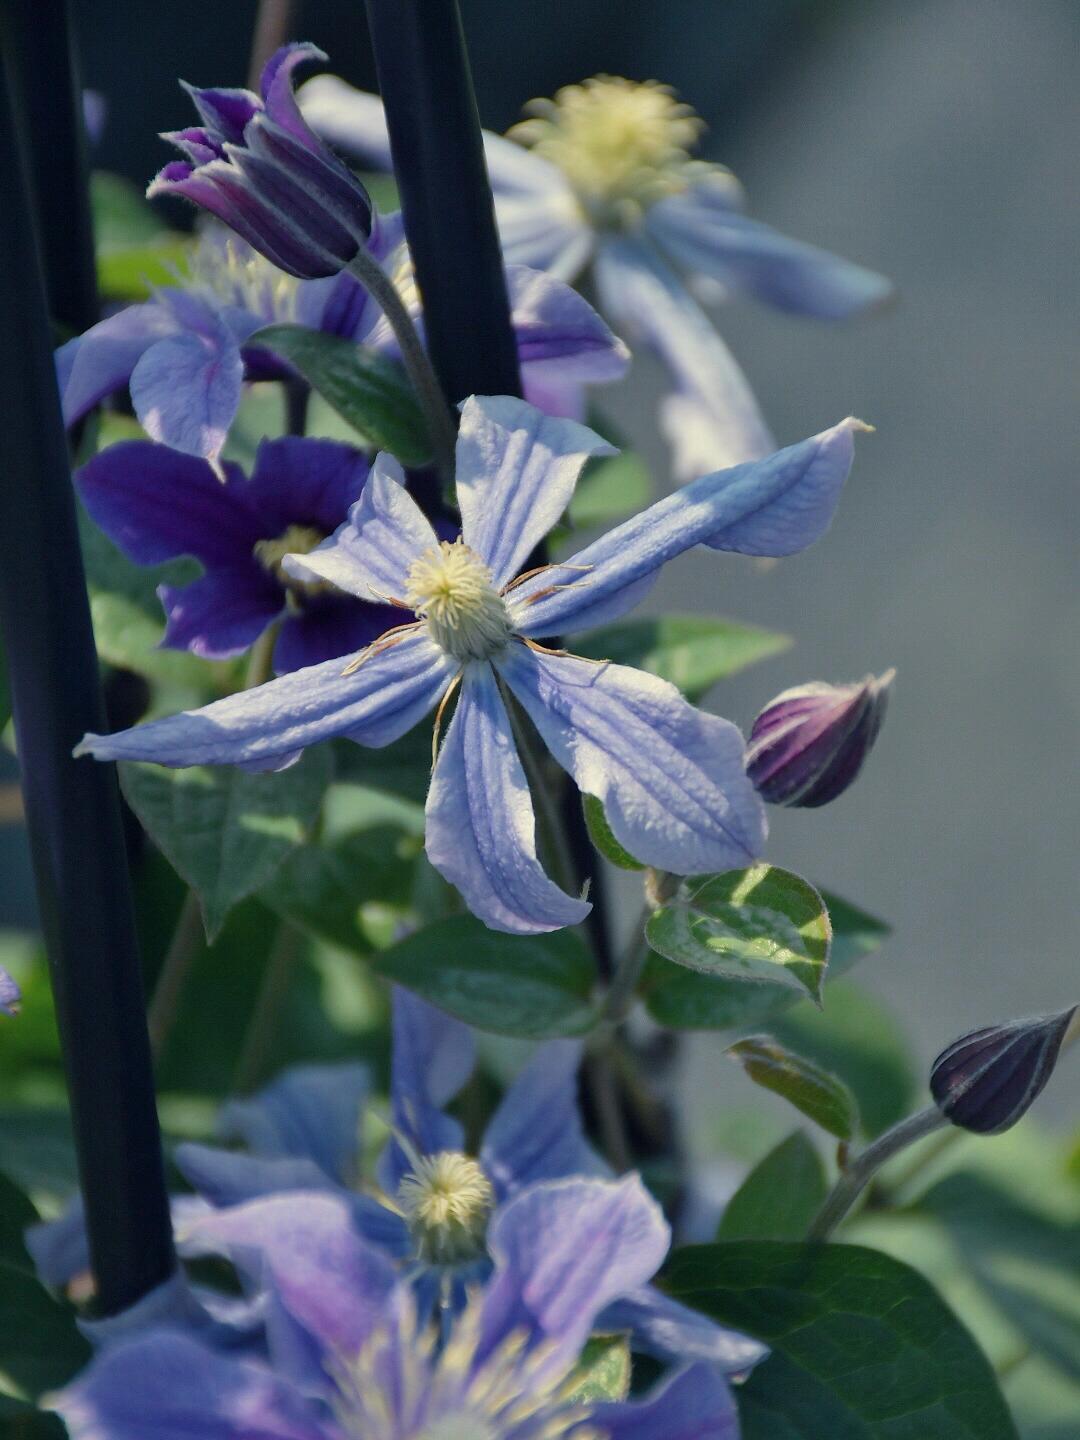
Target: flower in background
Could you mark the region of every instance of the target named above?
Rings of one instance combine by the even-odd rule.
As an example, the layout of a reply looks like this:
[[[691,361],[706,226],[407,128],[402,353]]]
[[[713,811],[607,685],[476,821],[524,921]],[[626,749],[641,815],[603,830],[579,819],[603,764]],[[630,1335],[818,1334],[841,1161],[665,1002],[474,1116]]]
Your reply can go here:
[[[376,302],[354,276],[346,272],[329,279],[298,281],[282,272],[243,242],[215,224],[203,230],[192,257],[191,274],[182,284],[159,289],[151,300],[124,308],[57,349],[56,360],[65,424],[75,424],[108,395],[129,385],[135,414],[150,437],[182,452],[216,462],[240,405],[245,381],[284,379],[292,373],[275,355],[251,339],[258,330],[275,323],[293,323],[344,337],[396,357],[397,343]],[[619,379],[628,366],[629,353],[587,302],[562,281],[513,264],[506,269],[525,396],[550,413],[581,417],[585,411],[584,386]],[[368,246],[418,316],[421,311],[398,213],[380,218]]]
[[[860,683],[838,686],[815,682],[785,691],[769,703],[754,720],[747,748],[747,772],[758,791],[768,803],[803,808],[819,807],[837,798],[857,779],[884,721],[894,669],[878,677],[869,676]]]
[[[279,769],[294,762],[308,745],[338,735],[375,748],[391,743],[437,706],[436,728],[452,691],[460,695],[433,772],[426,808],[426,849],[431,862],[491,929],[533,934],[580,922],[591,907],[549,880],[537,858],[531,797],[503,695],[505,687],[528,714],[544,743],[582,791],[600,798],[617,841],[644,863],[679,874],[746,866],[763,848],[766,829],[762,804],[745,774],[743,737],[733,724],[693,708],[668,681],[619,665],[584,660],[541,644],[539,639],[615,619],[636,605],[668,560],[699,543],[755,555],[784,555],[803,549],[825,532],[853,458],[853,420],[762,460],[706,476],[643,511],[565,561],[520,575],[521,567],[566,510],[584,461],[612,448],[576,421],[552,419],[510,397],[471,397],[463,407],[456,454],[456,484],[463,531],[455,542],[441,541],[404,487],[400,466],[380,455],[347,523],[323,547],[282,561],[285,573],[307,581],[328,581],[360,599],[389,602],[420,617],[387,634],[344,667],[332,660],[209,705],[109,736],[87,735],[76,750],[103,759],[141,759],[168,765],[235,764],[251,769]]]
[[[14,1017],[19,1013],[21,998],[21,992],[18,985],[6,970],[0,967],[0,1013],[9,1017]]]
[[[892,288],[882,276],[782,234],[742,213],[742,190],[726,168],[690,157],[704,125],[666,86],[601,76],[561,89],[553,99],[531,102],[531,117],[502,137],[485,132],[486,153],[505,257],[572,280],[592,261],[601,306],[631,339],[638,337],[658,354],[671,374],[672,391],[661,403],[661,423],[673,447],[680,479],[764,455],[775,447],[745,378],[692,291],[719,296],[745,295],[784,311],[826,320],[842,319],[882,301]],[[306,83],[299,95],[305,117],[320,134],[371,164],[390,169],[390,149],[380,99],[355,90],[337,77],[321,75]]]
[[[617,1182],[577,1179],[529,1187],[501,1209],[489,1228],[493,1276],[457,1318],[446,1317],[440,1335],[417,1312],[413,1293],[386,1256],[356,1233],[347,1200],[335,1194],[301,1192],[262,1200],[208,1217],[206,1223],[248,1282],[267,1292],[267,1360],[228,1357],[176,1330],[160,1329],[106,1347],[85,1373],[52,1401],[74,1440],[140,1440],[148,1433],[169,1440],[195,1435],[244,1440],[256,1435],[291,1440],[434,1440],[434,1436],[492,1440],[652,1440],[684,1434],[703,1440],[735,1440],[739,1430],[734,1404],[721,1374],[704,1362],[684,1367],[639,1401],[594,1402],[574,1396],[574,1366],[604,1308],[647,1283],[666,1255],[670,1234],[657,1206],[635,1176]]]

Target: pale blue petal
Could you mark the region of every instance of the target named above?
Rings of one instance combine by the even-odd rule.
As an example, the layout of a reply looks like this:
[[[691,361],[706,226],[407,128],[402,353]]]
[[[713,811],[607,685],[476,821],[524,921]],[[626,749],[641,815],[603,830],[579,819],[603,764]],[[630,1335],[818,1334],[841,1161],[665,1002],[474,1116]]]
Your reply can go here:
[[[745,773],[743,737],[734,724],[692,707],[671,683],[624,666],[536,653],[518,645],[498,664],[501,673],[560,765],[572,775],[580,790],[601,800],[613,834],[631,855],[647,864],[679,874],[722,871],[745,866],[762,853],[766,832],[764,806]]]
[[[107,1348],[80,1377],[51,1400],[52,1407],[60,1413],[73,1440],[194,1440],[333,1440],[336,1428],[322,1423],[315,1408],[267,1367],[225,1357],[178,1332],[161,1331]]]
[[[412,631],[388,648],[372,655],[351,675],[342,675],[342,658],[287,674],[255,689],[241,692],[197,710],[153,721],[113,735],[87,735],[75,751],[102,759],[145,760],[176,768],[197,765],[235,764],[267,768],[320,741],[341,734],[368,746],[385,746],[411,728],[434,706],[458,667],[420,631]]]
[[[655,1274],[667,1252],[671,1234],[659,1207],[635,1174],[616,1182],[591,1179],[570,1179],[533,1185],[497,1210],[488,1230],[488,1246],[496,1270],[484,1296],[482,1331],[478,1360],[511,1334],[524,1334],[531,1345],[550,1344],[552,1368],[577,1356],[599,1313],[612,1301],[639,1288]]]
[[[675,446],[680,478],[691,478],[685,468],[689,459],[699,466],[694,475],[767,455],[775,446],[748,382],[710,320],[679,277],[650,249],[637,239],[620,238],[605,241],[598,256],[595,273],[602,307],[630,340],[639,339],[654,351],[672,374],[675,393],[693,402],[694,444],[680,443]],[[683,418],[669,408],[664,418]]]
[[[24,1233],[26,1247],[33,1261],[38,1276],[46,1286],[56,1289],[64,1289],[75,1277],[90,1271],[89,1243],[86,1232],[84,1208],[81,1197],[76,1195],[57,1218],[31,1225]]]
[[[218,322],[211,335],[189,331],[167,337],[145,350],[129,378],[132,401],[138,420],[151,438],[184,453],[215,461],[221,451],[239,406],[242,393],[244,366],[239,346],[226,326]]]
[[[491,929],[520,934],[541,933],[581,922],[592,908],[587,902],[566,894],[546,876],[536,856],[534,813],[530,793],[494,677],[488,664],[472,663],[464,673],[457,709],[442,743],[428,795],[426,814],[426,851],[431,863],[461,894],[470,910]]]
[[[645,582],[669,560],[700,543],[747,554],[780,556],[795,553],[818,540],[826,532],[853,459],[855,431],[868,428],[849,418],[830,429],[756,462],[750,462],[702,477],[647,508],[562,563],[562,587],[553,589],[550,572],[530,579],[511,594],[511,608],[517,630],[531,636],[557,634],[598,622],[601,612],[609,619],[633,606]]]
[[[472,1071],[476,1055],[470,1027],[398,986],[393,987],[391,1085],[391,1121],[394,1133],[379,1161],[379,1181],[386,1194],[394,1195],[403,1176],[412,1170],[412,1162],[396,1138],[400,1136],[419,1156],[463,1148],[464,1138],[460,1123],[443,1113],[443,1108],[462,1088]]]
[[[590,456],[615,454],[615,449],[594,432],[576,422],[548,417],[525,401],[506,396],[490,397],[471,396],[463,405],[456,449],[456,492],[462,518],[462,539],[489,565],[496,588],[501,588],[516,575],[536,546],[558,522],[568,506],[582,468]]]
[[[592,1410],[589,1422],[611,1440],[739,1440],[740,1428],[736,1404],[727,1383],[714,1367],[699,1362],[665,1379],[639,1400],[601,1404]]]
[[[307,1159],[315,1163],[327,1176],[342,1183],[350,1183],[356,1173],[362,1109],[370,1090],[370,1075],[366,1066],[353,1063],[294,1066],[250,1099],[228,1101],[222,1108],[216,1125],[219,1135],[227,1141],[241,1140],[256,1155],[273,1158]]]
[[[70,426],[80,419],[102,399],[127,384],[136,365],[147,349],[179,328],[176,320],[166,308],[153,302],[128,307],[108,317],[59,348],[55,356],[65,425]]]
[[[496,196],[496,215],[504,261],[545,271],[555,278],[569,283],[575,280],[591,258],[596,245],[595,234],[571,193],[567,190],[550,194],[503,192]]]
[[[686,1363],[692,1360],[707,1361],[728,1375],[742,1375],[768,1355],[768,1349],[758,1341],[719,1325],[701,1313],[681,1304],[650,1285],[612,1303],[596,1322],[599,1330],[630,1331],[632,1349],[649,1354],[667,1363]]]
[[[506,265],[513,324],[524,383],[534,385],[545,380],[558,385],[608,382],[623,377],[629,365],[630,353],[625,344],[615,336],[596,310],[575,290],[550,275],[521,265]]]
[[[844,318],[885,300],[893,289],[887,278],[818,248],[793,239],[731,208],[727,196],[707,181],[653,205],[645,218],[648,232],[682,267],[713,277],[734,293],[742,292],[781,310],[828,320]]]
[[[505,1094],[486,1129],[479,1158],[501,1202],[528,1184],[573,1176],[602,1176],[611,1173],[585,1137],[579,1105],[578,1073],[583,1047],[576,1040],[556,1040],[540,1046]]]
[[[438,539],[428,520],[404,487],[404,475],[396,460],[382,452],[375,462],[361,496],[335,534],[309,554],[287,556],[283,568],[300,579],[325,579],[343,590],[365,600],[400,600],[406,591],[408,573],[415,560],[426,551],[438,547]]]

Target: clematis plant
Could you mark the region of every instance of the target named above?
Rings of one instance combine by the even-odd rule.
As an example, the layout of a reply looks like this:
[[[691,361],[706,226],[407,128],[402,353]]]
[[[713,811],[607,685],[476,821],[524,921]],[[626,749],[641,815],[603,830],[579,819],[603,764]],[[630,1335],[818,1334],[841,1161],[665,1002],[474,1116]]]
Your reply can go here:
[[[767,454],[776,447],[748,383],[694,292],[703,290],[715,299],[744,295],[785,312],[836,321],[883,302],[892,289],[883,276],[787,236],[744,214],[742,189],[727,168],[691,156],[705,126],[665,85],[600,75],[528,105],[530,117],[503,136],[485,132],[485,147],[505,257],[574,280],[591,263],[602,307],[630,339],[638,338],[660,356],[672,379],[659,413],[681,478]],[[372,165],[390,168],[390,148],[381,102],[333,76],[321,75],[305,83],[299,94],[303,115],[317,132]]]
[[[602,801],[617,841],[644,863],[675,873],[728,870],[760,854],[765,838],[764,809],[744,770],[743,738],[734,724],[691,707],[671,684],[627,667],[578,659],[542,640],[620,616],[638,602],[668,560],[698,544],[755,555],[787,555],[803,549],[825,532],[852,459],[854,420],[758,461],[708,475],[645,510],[566,560],[521,573],[523,565],[565,511],[585,459],[612,451],[599,436],[570,420],[555,420],[510,397],[472,397],[463,408],[456,453],[456,490],[463,531],[454,541],[441,540],[406,490],[396,461],[380,455],[348,520],[331,539],[307,554],[283,557],[284,573],[307,582],[327,582],[360,599],[395,606],[418,617],[385,634],[344,666],[331,660],[204,707],[110,736],[87,735],[76,752],[104,759],[150,760],[170,767],[227,763],[258,770],[278,770],[296,761],[306,746],[336,735],[373,747],[388,744],[436,708],[436,729],[455,690],[459,701],[435,762],[426,808],[426,850],[432,863],[490,928],[534,934],[580,922],[591,906],[548,879],[537,858],[532,801],[504,697],[508,691],[533,722],[546,746],[583,791]]]

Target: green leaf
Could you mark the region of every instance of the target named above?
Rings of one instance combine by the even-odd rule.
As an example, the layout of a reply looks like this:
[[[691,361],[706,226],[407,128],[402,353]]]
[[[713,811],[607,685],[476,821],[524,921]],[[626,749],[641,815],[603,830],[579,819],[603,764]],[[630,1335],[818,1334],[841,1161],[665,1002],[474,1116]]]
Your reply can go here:
[[[762,862],[749,868],[715,875],[689,877],[674,900],[649,916],[645,935],[651,948],[677,964],[734,982],[804,990],[819,1001],[828,963],[831,931],[828,914],[817,890],[801,877]]]
[[[308,750],[298,763],[276,773],[250,773],[231,767],[168,770],[154,765],[128,762],[120,766],[124,795],[149,834],[181,876],[198,894],[208,939],[214,940],[232,906],[264,885],[308,832],[317,816],[331,773],[330,756],[323,747]]]
[[[5,1175],[0,1172],[0,1261],[33,1272],[33,1266],[24,1243],[24,1231],[39,1219],[38,1212],[23,1190]]]
[[[0,1440],[63,1440],[68,1432],[58,1414],[40,1410],[25,1402],[0,1394]]]
[[[408,799],[423,804],[428,791],[432,764],[432,733],[426,725],[420,724],[386,747],[374,749],[344,740],[332,742],[337,777],[344,781]]]
[[[567,1398],[577,1404],[594,1404],[600,1402],[625,1400],[629,1392],[631,1365],[629,1347],[625,1337],[600,1335],[587,1341],[574,1371],[568,1378],[569,1391]]]
[[[717,1240],[800,1240],[823,1203],[828,1189],[824,1166],[818,1151],[802,1131],[795,1131],[766,1154],[743,1181],[726,1206],[717,1231]]]
[[[151,296],[155,288],[173,286],[189,272],[191,243],[180,236],[167,235],[156,242],[97,252],[96,266],[98,286],[103,298],[110,300],[141,301]]]
[[[51,1297],[31,1273],[0,1260],[0,1386],[15,1391],[19,1398],[34,1399],[44,1391],[59,1387],[72,1377],[89,1359],[90,1347],[75,1325],[74,1311]]]
[[[886,923],[828,891],[822,888],[820,892],[828,910],[833,932],[833,940],[830,954],[829,973],[831,979],[837,978],[852,968],[862,956],[875,952],[892,931]]]
[[[925,1279],[906,1266],[872,1249],[835,1244],[809,1246],[777,1242],[739,1242],[693,1247],[675,1253],[662,1278],[664,1289],[681,1301],[770,1345],[772,1353],[738,1390],[743,1440],[972,1440],[1016,1440],[1016,1433],[992,1368],[971,1337]]]
[[[641,669],[674,683],[692,703],[701,699],[714,683],[790,647],[790,637],[736,622],[695,615],[670,615],[653,619],[634,619],[588,632],[573,643],[575,653]]]
[[[96,248],[100,250],[114,250],[152,242],[168,231],[157,213],[146,200],[142,190],[128,179],[118,174],[99,170],[92,173],[90,179],[90,192]]]
[[[598,1013],[591,997],[595,981],[594,965],[586,945],[573,931],[563,930],[536,936],[513,936],[491,931],[474,917],[463,915],[437,921],[374,956],[371,962],[380,974],[409,988],[455,1016],[483,1030],[533,1039],[582,1034],[593,1027]]]
[[[66,1110],[29,1107],[0,1109],[0,1168],[23,1190],[36,1200],[47,1200],[55,1205],[68,1199],[77,1186],[77,1170],[70,1121]]]
[[[759,1085],[780,1095],[823,1129],[845,1142],[853,1140],[859,1125],[857,1101],[844,1082],[824,1068],[766,1035],[759,1035],[740,1040],[730,1047],[728,1053],[741,1064],[749,1078]]]
[[[575,529],[608,524],[636,513],[651,500],[652,484],[648,469],[643,460],[632,452],[624,451],[616,456],[595,458],[589,461],[578,483],[568,511],[570,522]]]
[[[590,840],[598,852],[619,868],[634,871],[641,871],[646,867],[626,851],[618,842],[609,826],[602,802],[595,796],[583,793],[582,798],[585,821]]]
[[[389,450],[406,466],[418,466],[430,458],[431,451],[423,414],[402,367],[390,359],[341,337],[311,330],[301,326],[280,324],[264,328],[251,336],[247,344],[266,348],[291,364],[316,391],[355,428],[362,443],[378,450]]]

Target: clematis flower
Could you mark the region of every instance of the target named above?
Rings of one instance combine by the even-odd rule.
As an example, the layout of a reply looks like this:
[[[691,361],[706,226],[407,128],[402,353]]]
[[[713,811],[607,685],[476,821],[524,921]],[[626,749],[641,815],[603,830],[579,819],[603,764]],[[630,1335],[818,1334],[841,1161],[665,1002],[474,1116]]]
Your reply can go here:
[[[288,437],[261,442],[250,479],[235,464],[226,461],[221,480],[207,462],[147,441],[122,442],[106,449],[76,472],[76,484],[91,518],[138,564],[151,565],[186,554],[203,562],[204,576],[181,588],[162,584],[158,591],[168,622],[162,645],[218,660],[246,651],[269,625],[282,621],[273,652],[273,668],[281,674],[349,653],[371,642],[398,620],[393,607],[357,600],[325,582],[300,580],[282,570],[283,555],[312,549],[333,533],[362,492],[369,473],[368,460],[353,447],[329,441]]]
[[[0,1014],[12,1017],[19,1013],[21,998],[20,988],[7,971],[0,967]]]
[[[293,93],[293,73],[299,64],[328,58],[316,46],[299,43],[282,46],[266,63],[260,81],[261,96],[243,89],[201,89],[185,85],[203,124],[164,134],[187,158],[164,166],[147,190],[148,198],[163,194],[182,196],[216,216],[280,269],[302,279],[336,275],[366,245],[377,222],[369,194],[354,173],[337,158],[304,121]]]
[[[158,289],[153,299],[120,310],[57,349],[56,360],[65,424],[74,425],[107,396],[129,385],[135,414],[150,437],[183,452],[216,462],[242,399],[244,381],[284,379],[292,372],[268,350],[251,341],[256,331],[275,323],[296,323],[396,356],[396,340],[379,307],[356,278],[345,272],[331,279],[296,281],[218,225],[203,230],[192,258],[190,276],[180,285]],[[621,378],[630,354],[583,297],[553,277],[512,264],[506,270],[525,396],[548,412],[580,419],[585,409],[584,386]],[[385,267],[418,320],[421,312],[399,215],[381,216],[368,244],[369,253]]]
[[[206,1221],[247,1280],[268,1292],[268,1363],[226,1356],[174,1330],[163,1329],[104,1348],[88,1370],[52,1401],[74,1440],[140,1440],[149,1432],[160,1440],[186,1440],[193,1435],[239,1440],[262,1436],[286,1440],[423,1440],[455,1436],[494,1440],[734,1440],[739,1430],[733,1402],[722,1377],[708,1364],[688,1365],[640,1400],[597,1403],[573,1396],[573,1369],[603,1308],[649,1281],[667,1252],[669,1231],[656,1205],[635,1176],[616,1183],[586,1179],[529,1187],[503,1208],[490,1226],[493,1277],[439,1337],[417,1313],[413,1295],[384,1254],[357,1235],[346,1200],[334,1195],[303,1193],[252,1202],[236,1239],[229,1232],[241,1210],[220,1212]]]
[[[433,708],[439,721],[454,690],[459,700],[435,764],[425,812],[428,858],[489,927],[514,933],[537,933],[580,922],[591,907],[553,884],[537,861],[531,798],[504,699],[507,690],[525,710],[546,746],[583,791],[601,799],[617,841],[646,864],[681,874],[743,867],[762,850],[766,829],[762,804],[744,772],[742,736],[731,723],[696,710],[666,681],[619,665],[584,660],[540,644],[541,638],[614,619],[638,602],[668,560],[699,543],[755,555],[793,554],[825,531],[853,456],[853,420],[765,459],[703,477],[625,522],[566,561],[521,576],[521,566],[564,512],[585,459],[612,448],[577,422],[553,419],[510,397],[472,397],[464,406],[456,452],[456,483],[463,533],[453,542],[441,541],[405,489],[399,465],[380,455],[358,502],[335,537],[305,556],[286,556],[282,568],[296,578],[328,581],[358,598],[394,604],[420,617],[383,637],[345,666],[328,661],[202,708],[107,736],[87,735],[76,753],[169,765],[234,764],[253,769],[279,769],[295,761],[306,746],[336,735],[378,748],[401,736]]]
[[[884,277],[784,235],[744,214],[741,187],[726,168],[691,158],[704,124],[664,86],[600,75],[526,107],[532,116],[503,137],[485,132],[486,153],[505,257],[572,280],[592,262],[601,307],[631,340],[638,338],[657,353],[671,375],[672,388],[661,404],[661,420],[681,479],[765,455],[775,447],[748,383],[693,292],[705,290],[718,298],[743,295],[783,311],[825,320],[840,320],[884,300],[891,288]],[[389,143],[380,99],[355,90],[337,77],[321,74],[302,86],[299,96],[304,115],[318,133],[370,164],[390,169]]]

